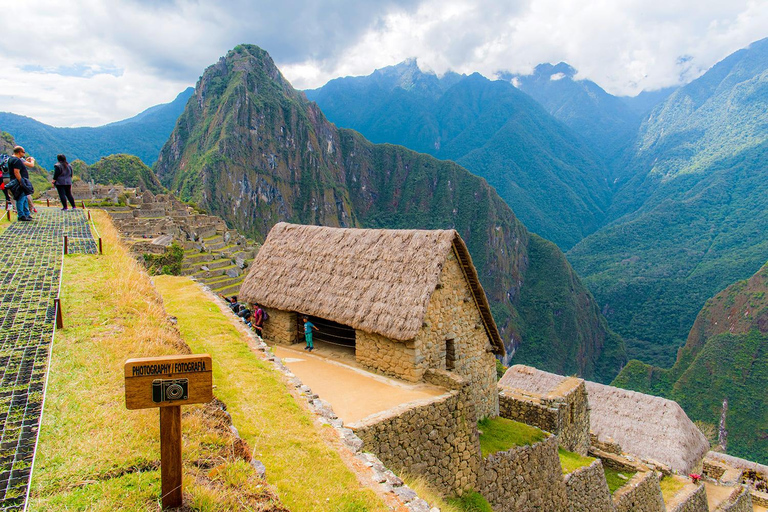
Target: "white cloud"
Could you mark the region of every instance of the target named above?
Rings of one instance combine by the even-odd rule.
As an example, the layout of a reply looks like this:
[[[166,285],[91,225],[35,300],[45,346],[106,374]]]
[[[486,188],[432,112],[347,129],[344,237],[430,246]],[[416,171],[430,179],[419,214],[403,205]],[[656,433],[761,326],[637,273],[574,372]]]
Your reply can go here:
[[[55,0],[27,0],[20,6],[13,0],[0,0],[0,11],[18,13],[19,35],[0,39],[0,109],[33,117],[46,123],[63,126],[97,125],[131,116],[146,108],[173,98],[237,43],[254,43],[269,51],[287,78],[298,88],[317,87],[338,76],[370,74],[374,69],[417,56],[420,66],[442,73],[450,69],[464,73],[479,72],[491,78],[500,70],[529,74],[538,63],[566,61],[579,71],[577,78],[589,78],[613,94],[632,94],[689,81],[730,53],[768,35],[768,0],[741,0],[713,2],[686,0],[591,0],[583,3],[566,0],[338,0],[333,3],[301,0],[280,3],[233,0],[224,4],[207,0],[75,0],[63,5]]]

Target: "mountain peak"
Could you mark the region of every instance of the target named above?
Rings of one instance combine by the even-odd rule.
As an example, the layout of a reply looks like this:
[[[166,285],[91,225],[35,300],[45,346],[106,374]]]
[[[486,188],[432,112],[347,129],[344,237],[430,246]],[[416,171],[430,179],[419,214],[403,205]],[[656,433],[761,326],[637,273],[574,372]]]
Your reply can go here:
[[[577,70],[565,62],[560,62],[554,66],[550,63],[544,63],[537,65],[533,72],[533,76],[538,79],[545,78],[543,79],[558,80],[564,78],[573,79],[577,72]]]

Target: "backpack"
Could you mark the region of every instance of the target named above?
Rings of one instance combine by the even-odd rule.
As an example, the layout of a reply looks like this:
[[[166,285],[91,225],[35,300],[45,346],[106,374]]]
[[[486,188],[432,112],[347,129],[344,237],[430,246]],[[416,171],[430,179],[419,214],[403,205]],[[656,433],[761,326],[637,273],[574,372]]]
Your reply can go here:
[[[8,166],[8,162],[10,158],[10,155],[4,154],[0,154],[0,172],[1,170],[0,179],[6,176],[10,177],[10,170]]]
[[[262,321],[266,321],[269,320],[269,316],[265,308],[260,308],[262,311]]]

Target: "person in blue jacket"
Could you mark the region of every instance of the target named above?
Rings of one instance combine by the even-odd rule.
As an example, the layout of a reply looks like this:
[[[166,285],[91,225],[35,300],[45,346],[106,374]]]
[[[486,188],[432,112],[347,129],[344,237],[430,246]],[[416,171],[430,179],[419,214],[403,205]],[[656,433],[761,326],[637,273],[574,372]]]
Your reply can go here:
[[[313,343],[313,330],[320,331],[314,324],[310,322],[306,316],[303,317],[304,327],[304,331],[306,344],[305,349],[311,352],[314,348]]]

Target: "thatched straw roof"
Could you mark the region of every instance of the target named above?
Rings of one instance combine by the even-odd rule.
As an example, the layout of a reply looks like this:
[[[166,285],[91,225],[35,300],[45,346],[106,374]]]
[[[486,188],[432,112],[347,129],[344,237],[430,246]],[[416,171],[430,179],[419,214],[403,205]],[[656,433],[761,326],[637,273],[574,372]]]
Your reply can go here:
[[[498,383],[499,387],[510,390],[517,390],[526,394],[530,394],[544,396],[548,395],[563,382],[567,377],[539,370],[533,367],[522,365],[514,365],[507,370]]]
[[[251,266],[239,294],[242,299],[273,308],[325,318],[358,329],[402,341],[413,339],[421,329],[432,294],[436,288],[443,265],[450,252],[454,251],[467,279],[495,352],[503,355],[504,346],[490,312],[490,308],[465,244],[455,230],[398,230],[337,228],[279,223],[273,227]]]
[[[680,472],[689,472],[702,460],[709,449],[709,444],[706,438],[676,402],[662,398],[592,382],[587,381],[586,385],[591,409],[591,430],[601,440],[611,438],[621,445],[623,450],[649,460],[659,461]]]
[[[590,408],[591,431],[602,441],[614,440],[626,452],[648,461],[657,461],[681,472],[690,472],[709,450],[709,442],[675,401],[592,382],[585,380]],[[538,395],[546,395],[568,378],[521,365],[517,365],[510,368],[499,382],[499,387],[514,390],[527,390]]]

